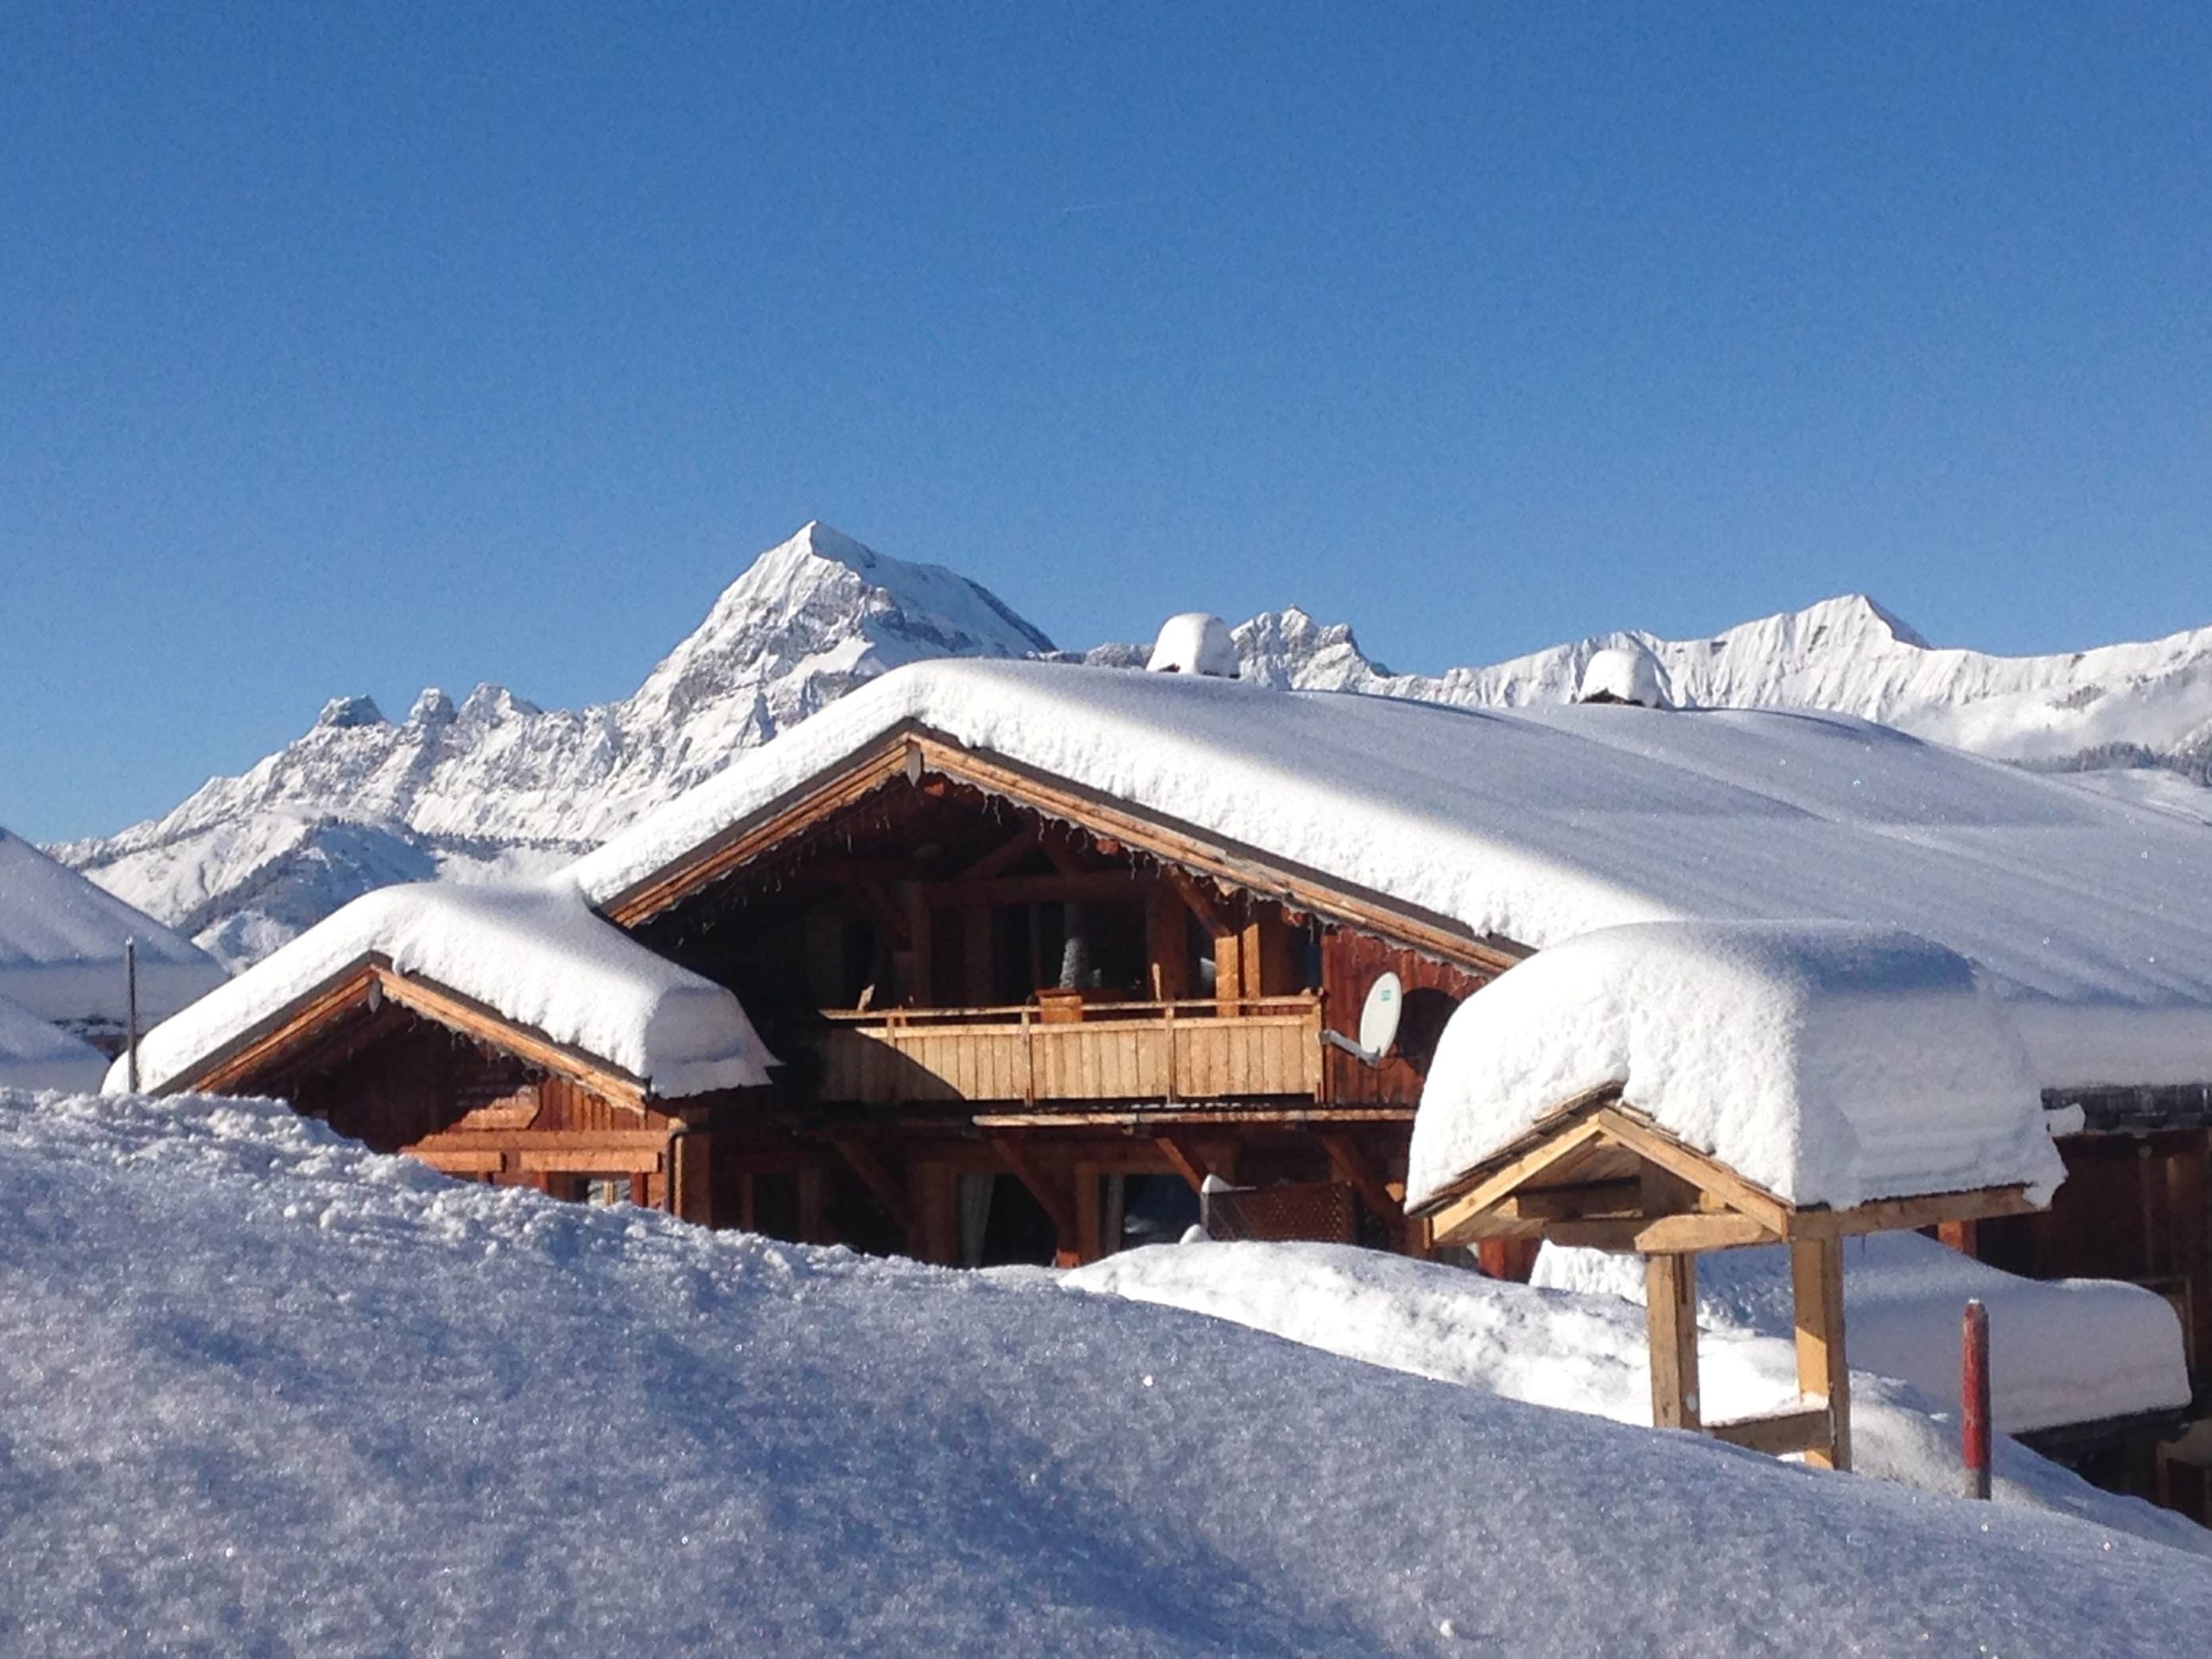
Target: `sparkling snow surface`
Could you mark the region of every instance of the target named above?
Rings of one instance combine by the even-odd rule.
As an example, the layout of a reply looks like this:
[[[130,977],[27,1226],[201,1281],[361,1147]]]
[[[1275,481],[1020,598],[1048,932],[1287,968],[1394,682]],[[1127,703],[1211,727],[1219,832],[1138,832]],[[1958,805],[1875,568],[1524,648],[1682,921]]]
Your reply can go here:
[[[1653,1433],[1348,1361],[1179,1311],[694,1230],[654,1212],[598,1210],[447,1180],[404,1160],[377,1158],[268,1103],[0,1096],[0,1422],[10,1532],[0,1573],[0,1646],[41,1652],[848,1654],[2157,1653],[2212,1619],[2212,1574],[2201,1560],[2109,1526],[1805,1471],[1688,1436]]]
[[[590,911],[569,881],[558,877],[534,885],[416,884],[367,893],[148,1034],[141,1048],[141,1084],[157,1090],[202,1058],[374,952],[388,957],[395,968],[481,1001],[511,1020],[620,1067],[665,1098],[765,1083],[769,1057],[737,1001],[728,990],[651,952]],[[124,1086],[119,1060],[106,1080],[111,1091]]]
[[[1840,924],[1653,923],[1601,929],[1544,950],[1469,997],[1447,1024],[1424,1089],[1408,1153],[1408,1202],[1419,1203],[1505,1147],[1558,1108],[1605,1084],[1619,1084],[1628,1103],[1751,1180],[1796,1204],[1851,1206],[1871,1199],[2022,1184],[2042,1204],[2063,1177],[2025,1048],[1995,995],[1961,956],[1906,932]]]
[[[1539,948],[1612,923],[1666,919],[1837,919],[1907,927],[1956,950],[1994,973],[2046,1086],[2201,1082],[2212,1076],[2212,841],[2202,827],[1941,747],[1844,715],[1584,706],[1511,713],[1450,709],[1361,696],[1282,692],[1198,676],[1144,674],[1046,663],[963,662],[914,664],[867,685],[579,861],[574,870],[593,902],[602,902],[906,719],[1145,806],[1176,820]]]
[[[105,1057],[89,1044],[0,996],[0,1088],[96,1092],[109,1065]]]
[[[1461,1268],[1333,1244],[1235,1243],[1151,1247],[1124,1252],[1062,1275],[1069,1287],[1203,1313],[1337,1354],[1537,1404],[1649,1426],[1650,1418],[1648,1334],[1642,1306],[1616,1293],[1615,1281],[1633,1274],[1641,1298],[1641,1262],[1580,1250],[1564,1255],[1602,1262],[1582,1290],[1496,1281]],[[1965,1484],[1956,1418],[1936,1402],[1957,1400],[1955,1361],[1961,1298],[1948,1306],[1954,1361],[1948,1395],[1926,1395],[1866,1355],[1897,1349],[1886,1327],[1869,1344],[1852,1327],[1854,1471],[1921,1491],[1956,1496]],[[1717,1421],[1786,1409],[1796,1401],[1795,1356],[1785,1303],[1779,1335],[1700,1300],[1700,1388],[1706,1415]],[[2076,1515],[2212,1557],[2212,1533],[2138,1499],[2115,1497],[2006,1440],[2000,1441],[1993,1494],[1997,1503]],[[2101,1339],[2115,1327],[2082,1303],[2033,1296],[2046,1287],[1980,1268],[2021,1290],[2013,1310],[2043,1316],[2049,1342]],[[2169,1405],[2179,1363],[2178,1326],[2167,1311],[2171,1362],[2147,1392],[2108,1388],[2099,1403],[2133,1411]],[[1701,1255],[1705,1265],[1742,1252]]]
[[[2096,1280],[2032,1281],[2003,1272],[1916,1233],[1891,1233],[1846,1241],[1847,1344],[1853,1367],[1908,1381],[1938,1402],[1959,1398],[1961,1314],[1967,1300],[1978,1297],[1990,1311],[1992,1409],[1997,1427],[2013,1433],[2184,1406],[2191,1397],[2179,1319],[2164,1298],[2133,1284]],[[1716,1328],[1789,1336],[1792,1306],[1786,1252],[1770,1247],[1707,1253],[1698,1262],[1700,1319]],[[1532,1281],[1539,1287],[1644,1299],[1643,1265],[1639,1259],[1547,1244],[1539,1255]]]
[[[222,981],[223,970],[211,957],[155,920],[113,896],[5,830],[0,828],[0,994],[44,1020],[124,1023],[128,1008],[124,945],[136,938],[141,1018],[147,1022],[166,1016]]]

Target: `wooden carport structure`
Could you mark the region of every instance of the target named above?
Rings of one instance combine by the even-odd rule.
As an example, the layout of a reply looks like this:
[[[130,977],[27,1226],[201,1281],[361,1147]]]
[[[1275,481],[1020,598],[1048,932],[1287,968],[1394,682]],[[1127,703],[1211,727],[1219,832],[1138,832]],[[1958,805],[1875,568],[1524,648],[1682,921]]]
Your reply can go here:
[[[1624,1099],[1619,1085],[1606,1085],[1567,1103],[1414,1208],[1442,1247],[1501,1238],[1543,1239],[1643,1256],[1654,1427],[1687,1428],[1771,1455],[1801,1453],[1815,1465],[1848,1470],[1851,1461],[1849,1381],[1845,1342],[1842,1240],[1855,1236],[2027,1213],[2036,1208],[2018,1185],[1874,1200],[1845,1209],[1792,1204],[1673,1135]],[[1700,1409],[1696,1311],[1696,1257],[1701,1252],[1755,1245],[1789,1247],[1799,1401],[1789,1411],[1725,1422],[1704,1422]]]

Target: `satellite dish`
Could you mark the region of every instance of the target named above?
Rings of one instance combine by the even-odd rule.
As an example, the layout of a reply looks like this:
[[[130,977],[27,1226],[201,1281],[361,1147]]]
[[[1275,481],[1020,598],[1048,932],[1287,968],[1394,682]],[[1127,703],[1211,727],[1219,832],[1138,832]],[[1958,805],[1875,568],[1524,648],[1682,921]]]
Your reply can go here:
[[[1373,982],[1363,1004],[1359,1027],[1359,1046],[1375,1058],[1370,1064],[1378,1064],[1395,1040],[1402,1012],[1403,993],[1402,982],[1395,973],[1385,971]]]

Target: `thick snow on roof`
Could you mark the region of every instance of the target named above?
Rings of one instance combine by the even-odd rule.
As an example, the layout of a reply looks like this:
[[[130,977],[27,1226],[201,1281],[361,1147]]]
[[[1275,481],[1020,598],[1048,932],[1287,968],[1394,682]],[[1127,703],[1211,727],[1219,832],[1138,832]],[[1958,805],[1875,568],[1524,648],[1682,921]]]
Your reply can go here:
[[[1224,620],[1207,613],[1184,613],[1169,618],[1160,629],[1146,665],[1148,671],[1197,674],[1233,679],[1240,674],[1240,658],[1233,636]]]
[[[1508,1146],[1554,1111],[1605,1084],[1618,1084],[1628,1103],[1740,1174],[1797,1205],[1853,1205],[1871,1199],[2024,1184],[2041,1202],[2063,1177],[2025,1049],[1991,989],[1963,957],[1909,933],[1840,924],[1657,923],[1601,929],[1538,954],[1469,997],[1446,1025],[1424,1090],[1409,1147],[1408,1202],[1419,1203]]]
[[[1641,1261],[1574,1250],[1600,1264],[1587,1282],[1522,1285],[1446,1266],[1351,1247],[1313,1243],[1206,1243],[1128,1250],[1061,1275],[1069,1287],[1187,1309],[1344,1356],[1548,1407],[1647,1426],[1650,1423],[1649,1344],[1643,1312],[1616,1291],[1615,1278],[1631,1275],[1642,1297]],[[1923,1392],[1918,1378],[1885,1362],[1897,1349],[1880,1320],[1861,1335],[1865,1255],[1854,1240],[1850,1328],[1854,1472],[1923,1491],[1955,1496],[1965,1485],[1955,1412],[1959,1302],[1948,1306],[1953,1364],[1947,1392]],[[1700,1300],[1700,1396],[1707,1421],[1722,1421],[1787,1409],[1798,1400],[1794,1345],[1785,1300],[1778,1332]],[[2105,1492],[1999,1435],[1992,1496],[1999,1504],[2071,1513],[2211,1556],[2212,1533],[2141,1501]],[[2041,1316],[2033,1339],[2041,1350],[2108,1337],[2113,1322],[2063,1297],[2037,1297],[2050,1288],[1983,1268],[1999,1306]],[[2172,1351],[2154,1377],[2107,1386],[2079,1421],[2172,1405],[2171,1378],[2181,1374],[2180,1399],[2189,1395],[2179,1363],[2177,1321],[2164,1309]],[[2127,1285],[2076,1287],[2158,1300]],[[1762,1251],[1702,1255],[1703,1267]],[[2007,1406],[2022,1397],[2007,1385]],[[1932,1251],[1943,1247],[1907,1234]]]
[[[1845,1241],[1847,1350],[1853,1368],[1910,1382],[1936,1402],[1955,1404],[1960,1397],[1961,1318],[1967,1300],[1980,1299],[1990,1311],[1991,1402],[1994,1426],[2013,1434],[2187,1406],[2191,1393],[2179,1318],[2164,1297],[2133,1284],[2099,1280],[2033,1281],[2004,1272],[1916,1233],[1901,1231]],[[1697,1264],[1700,1319],[1719,1330],[1755,1332],[1778,1342],[1791,1336],[1793,1306],[1787,1254],[1780,1246],[1705,1253]],[[1532,1282],[1539,1287],[1644,1299],[1643,1262],[1637,1257],[1546,1244],[1538,1257]]]
[[[47,1020],[123,1023],[128,1012],[124,950],[126,939],[137,939],[140,1015],[147,1023],[174,1012],[224,980],[223,969],[198,947],[0,827],[0,994]]]
[[[1637,920],[1815,918],[1908,926],[1960,951],[1996,975],[2047,1086],[2212,1081],[2212,836],[2197,826],[1840,715],[1590,705],[1512,712],[1452,709],[1351,694],[1282,693],[1233,681],[1042,663],[939,662],[902,668],[855,692],[586,856],[574,868],[589,899],[601,904],[906,719],[1239,843],[1541,949],[1597,927]]]
[[[769,1057],[733,994],[650,951],[592,912],[567,880],[556,878],[539,885],[414,884],[379,890],[360,898],[146,1035],[140,1055],[142,1084],[156,1090],[373,952],[404,975],[416,975],[490,1007],[506,1019],[618,1066],[665,1098],[765,1083]],[[107,1077],[111,1092],[124,1087],[122,1063]]]
[[[58,1656],[147,1649],[315,1653],[1340,1655],[2084,1652],[2158,1654],[2212,1620],[2212,1578],[2202,1560],[2099,1521],[1931,1497],[1356,1363],[1177,1310],[709,1231],[626,1206],[604,1211],[446,1179],[404,1159],[376,1157],[268,1103],[0,1096],[0,1346],[11,1528],[0,1620]]]
[[[0,996],[0,1088],[96,1091],[108,1066],[107,1058],[90,1044]]]
[[[1674,702],[1664,688],[1662,668],[1651,652],[1639,646],[1611,646],[1595,652],[1586,666],[1580,683],[1579,698],[1585,702],[1605,698],[1651,709],[1671,709]]]

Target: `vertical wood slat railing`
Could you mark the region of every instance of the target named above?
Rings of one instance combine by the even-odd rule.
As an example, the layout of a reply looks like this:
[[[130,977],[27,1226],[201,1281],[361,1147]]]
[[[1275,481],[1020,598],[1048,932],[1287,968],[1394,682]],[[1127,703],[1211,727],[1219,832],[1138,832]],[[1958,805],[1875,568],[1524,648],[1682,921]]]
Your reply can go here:
[[[1022,1101],[1215,1098],[1254,1096],[1320,1097],[1323,1084],[1320,998],[1311,995],[1241,1000],[1227,1014],[1216,1000],[1085,1004],[1079,1019],[1046,1018],[1037,1007],[829,1012],[810,1041],[823,1057],[822,1098],[869,1103],[922,1103],[981,1099]]]

